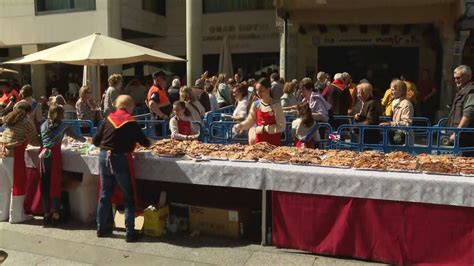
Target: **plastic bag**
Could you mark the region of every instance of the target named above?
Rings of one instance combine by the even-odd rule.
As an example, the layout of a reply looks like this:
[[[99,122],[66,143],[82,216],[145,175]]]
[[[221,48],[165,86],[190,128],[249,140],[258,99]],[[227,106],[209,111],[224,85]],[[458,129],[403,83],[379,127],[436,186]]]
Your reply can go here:
[[[144,210],[143,215],[144,213],[144,218],[143,233],[148,236],[157,237],[163,235],[165,232],[165,227],[167,223],[169,214],[169,207],[167,206],[158,209],[154,206],[150,206]]]

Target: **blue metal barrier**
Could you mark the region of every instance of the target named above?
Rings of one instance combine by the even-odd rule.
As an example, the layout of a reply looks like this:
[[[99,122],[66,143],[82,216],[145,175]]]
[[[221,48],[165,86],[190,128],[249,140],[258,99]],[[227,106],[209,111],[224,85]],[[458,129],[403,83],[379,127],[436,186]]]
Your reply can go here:
[[[234,125],[239,122],[233,121],[217,121],[211,123],[209,127],[209,143],[218,143],[222,144],[237,143],[241,143],[243,144],[248,143],[248,134],[236,135],[232,130]],[[328,149],[332,147],[332,141],[329,137],[329,134],[333,131],[330,125],[326,123],[318,123],[318,134],[323,133],[323,134],[319,143],[321,148],[326,148]],[[282,134],[282,145],[293,146],[294,141],[291,133],[292,127],[292,123],[288,122],[287,121],[285,130]]]
[[[134,116],[135,120],[151,120],[152,118],[152,117],[151,113],[148,113],[144,114],[136,115]]]
[[[340,149],[347,149],[351,150],[362,151],[368,149],[379,150],[384,151],[384,140],[382,139],[381,143],[372,143],[374,144],[365,143],[365,134],[367,130],[380,130],[384,128],[380,126],[371,126],[359,125],[342,125],[338,128],[337,133],[339,135],[339,139],[336,142],[335,148]],[[384,135],[383,134],[383,129],[381,133],[380,131],[380,136]]]
[[[96,132],[97,128],[94,127],[94,125],[93,121],[89,120],[80,120],[64,119],[63,122],[68,125],[71,126],[75,133],[80,136],[84,135],[85,136],[94,136]],[[82,127],[91,129],[90,130],[90,133],[83,134],[81,130]]]
[[[167,138],[170,134],[169,135],[168,125],[168,121],[164,120],[137,120],[136,122],[140,125],[144,133],[148,138],[155,139],[160,139]]]
[[[411,153],[417,154],[422,153],[436,154],[447,153],[457,155],[463,152],[470,151],[474,151],[474,147],[459,147],[459,133],[474,132],[474,128],[461,128],[421,127],[390,127],[376,126],[354,125],[341,125],[338,131],[340,138],[337,142],[336,148],[341,149],[350,149],[359,151],[370,150],[379,150],[385,152],[389,152],[397,150],[405,151]],[[365,143],[365,137],[367,130],[376,130],[380,132],[381,140],[379,143]],[[396,134],[395,132],[404,136],[404,143],[397,144],[393,143],[390,136]],[[438,137],[443,131],[445,136],[449,137],[453,132],[455,136],[454,144],[449,144],[445,141],[446,137],[442,139]],[[417,137],[414,132],[426,132],[422,139]]]
[[[335,115],[333,118],[336,123],[340,125],[345,124],[353,124],[355,123],[354,116],[342,115]],[[336,128],[335,130],[337,130]]]
[[[326,123],[319,123],[317,124],[318,128],[318,133],[316,134],[320,134],[320,139],[318,147],[322,149],[330,149],[334,148],[334,147],[332,139],[330,139],[330,134],[334,133],[333,132],[333,129],[330,124]]]
[[[170,130],[169,129],[169,121],[165,120],[140,120],[136,121],[141,127],[144,133],[148,138],[155,139],[160,140],[158,139],[170,138],[171,134]],[[192,122],[193,124],[198,125],[200,129],[200,133],[199,140],[204,142],[204,137],[202,124],[198,122]]]
[[[233,113],[233,112],[235,108],[234,104],[229,106],[223,107],[216,110],[215,113],[222,113],[229,114]]]
[[[297,117],[296,114],[292,113],[285,113],[285,118],[286,122],[290,122],[290,123],[294,121]]]
[[[210,124],[209,131],[209,143],[218,143],[222,144],[237,143],[241,143],[243,144],[248,143],[248,133],[246,132],[242,134],[235,134],[232,129],[234,125],[239,123],[236,121],[218,121]],[[282,132],[282,144],[289,144],[291,140],[291,123],[286,123],[286,128],[284,132]],[[289,127],[289,133],[287,132]]]
[[[448,120],[448,118],[441,118],[435,126],[440,127],[446,127]]]
[[[227,144],[236,142],[241,143],[247,143],[248,134],[236,135],[232,132],[233,127],[239,122],[233,121],[217,121],[209,123],[209,135],[208,142],[211,143]]]
[[[426,117],[413,117],[413,121],[412,125],[415,126],[427,127],[431,127],[432,125],[430,120]],[[391,121],[391,118],[387,116],[380,116],[379,119],[382,122],[387,122]]]
[[[426,117],[413,117],[413,119],[412,126],[417,127],[431,127],[432,125],[430,119],[429,119]],[[422,136],[426,135],[427,132],[422,130],[415,130],[414,132],[415,136],[421,137]],[[386,116],[380,116],[379,119],[380,121],[385,122],[390,122],[391,120],[391,118]]]

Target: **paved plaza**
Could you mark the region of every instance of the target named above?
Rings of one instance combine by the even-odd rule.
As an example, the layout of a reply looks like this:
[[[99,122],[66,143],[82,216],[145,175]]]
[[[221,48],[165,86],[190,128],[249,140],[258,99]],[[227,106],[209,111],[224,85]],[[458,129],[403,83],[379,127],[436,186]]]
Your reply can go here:
[[[71,223],[65,228],[42,228],[40,218],[25,224],[18,224],[0,223],[0,249],[8,252],[8,257],[2,265],[100,265],[108,264],[149,265],[193,265],[212,264],[259,265],[378,265],[374,263],[344,259],[318,256],[295,250],[279,249],[272,247],[263,247],[257,244],[242,240],[237,240],[199,236],[195,237],[183,236],[156,238],[143,238],[139,243],[125,243],[123,232],[115,232],[114,238],[97,239],[95,235],[94,225],[87,225]]]

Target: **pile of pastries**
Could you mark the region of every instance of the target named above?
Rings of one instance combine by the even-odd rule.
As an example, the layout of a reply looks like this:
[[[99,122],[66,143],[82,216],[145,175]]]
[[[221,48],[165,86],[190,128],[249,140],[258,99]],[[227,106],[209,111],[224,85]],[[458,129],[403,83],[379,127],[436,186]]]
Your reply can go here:
[[[330,150],[325,154],[324,159],[321,164],[323,166],[342,168],[350,168],[355,160],[357,153],[353,151],[343,150]]]
[[[276,148],[276,146],[263,142],[264,143],[259,143],[255,145],[249,145],[243,146],[243,150],[236,150],[232,153],[230,154],[229,159],[233,161],[256,161],[263,157],[274,149]]]
[[[389,171],[406,172],[419,172],[418,161],[414,155],[405,152],[399,151],[395,151],[397,152],[393,152],[386,154],[385,155],[385,161],[386,169]]]
[[[360,153],[354,161],[352,166],[357,169],[376,170],[386,170],[385,160],[385,156],[383,153],[376,151],[365,151],[367,152]]]
[[[420,166],[420,170],[427,173],[432,173],[453,174],[457,174],[458,170],[454,163],[454,157],[446,155],[436,155],[422,154],[417,157]]]
[[[474,157],[455,157],[454,160],[454,166],[459,170],[460,174],[465,175],[474,176]]]
[[[254,145],[231,144],[227,145],[221,144],[208,144],[197,141],[179,141],[166,139],[155,142],[150,149],[139,148],[141,152],[146,151],[151,152],[154,156],[173,157],[180,157],[186,155],[191,158],[199,158],[213,160],[222,160],[259,162],[267,162],[285,164],[320,166],[342,168],[352,168],[360,170],[369,170],[403,172],[420,172],[433,174],[464,175],[474,175],[474,158],[462,157],[457,157],[445,155],[431,155],[427,154],[413,155],[405,152],[397,151],[385,154],[377,151],[372,151],[356,152],[348,150],[325,150],[289,147],[284,146],[278,147],[265,142]]]

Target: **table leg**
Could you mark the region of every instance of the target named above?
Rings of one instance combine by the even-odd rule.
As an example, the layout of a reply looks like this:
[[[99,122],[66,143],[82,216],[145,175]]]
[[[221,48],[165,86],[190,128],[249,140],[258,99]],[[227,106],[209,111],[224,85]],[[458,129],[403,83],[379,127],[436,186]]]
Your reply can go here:
[[[267,245],[267,241],[266,233],[267,235],[266,228],[267,209],[267,196],[266,189],[262,189],[262,214],[261,221],[262,219],[261,232],[261,245],[263,246]]]

